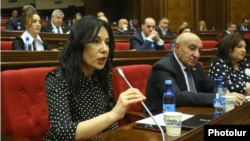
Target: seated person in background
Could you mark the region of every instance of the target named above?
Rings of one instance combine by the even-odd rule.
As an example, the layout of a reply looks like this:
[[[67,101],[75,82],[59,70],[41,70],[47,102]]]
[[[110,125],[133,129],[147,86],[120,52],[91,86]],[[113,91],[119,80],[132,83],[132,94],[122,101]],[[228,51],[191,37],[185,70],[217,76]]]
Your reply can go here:
[[[146,99],[145,103],[149,110],[155,115],[163,112],[162,99],[166,88],[165,84],[165,80],[172,80],[172,90],[175,96],[175,100],[176,108],[184,106],[199,107],[213,107],[213,92],[216,82],[207,75],[203,70],[201,66],[198,61],[202,47],[202,42],[198,36],[192,33],[182,33],[177,39],[174,52],[169,53],[162,59],[153,65],[152,69],[150,73],[147,81],[146,92]],[[236,93],[231,93],[228,95],[236,95],[236,100],[235,105],[238,106],[241,101],[245,99],[244,95]],[[146,113],[145,108],[142,112]]]
[[[15,10],[13,10],[11,15],[11,19],[17,18],[18,14],[18,12],[15,8]]]
[[[159,36],[175,36],[173,32],[172,31],[172,30],[169,26],[169,22],[168,18],[164,17],[162,17],[159,22],[159,25],[155,27],[155,30],[158,32]]]
[[[100,19],[106,22],[107,23],[108,23],[108,19],[104,16],[99,17],[97,18]]]
[[[10,19],[6,22],[6,30],[18,30],[18,23],[20,23],[21,29],[19,30],[24,31],[25,29],[24,25],[22,25],[22,17],[16,17],[18,18]],[[31,5],[25,5],[21,10],[22,16],[27,12],[29,11],[34,12],[37,10]]]
[[[130,39],[130,49],[143,50],[150,50],[151,45],[151,41],[154,41],[154,46],[155,50],[165,50],[164,43],[164,41],[160,39],[159,34],[154,30],[155,28],[155,20],[153,18],[147,17],[149,18],[145,18],[142,25],[142,30],[141,32],[137,32],[132,35]]]
[[[42,26],[41,31],[42,32],[52,32],[52,27],[53,25],[54,33],[56,33],[60,34],[67,33],[69,31],[69,27],[65,25],[62,25],[63,20],[64,16],[64,14],[61,10],[57,9],[55,9],[52,14],[51,19],[51,23],[49,23],[46,25]]]
[[[236,24],[232,22],[229,22],[227,26],[227,31],[226,32],[222,34],[222,38],[227,35],[233,33],[237,32],[236,31]]]
[[[97,17],[101,17],[106,15],[102,12],[98,12],[97,15]]]
[[[249,19],[246,18],[242,20],[242,24],[237,26],[237,31],[250,31]]]
[[[16,38],[13,42],[12,46],[12,50],[25,50],[24,46],[26,41],[26,37],[29,37],[29,41],[31,45],[31,50],[35,51],[52,50],[52,47],[39,36],[40,29],[43,22],[41,14],[37,12],[33,12],[29,11],[31,12],[26,12],[23,16],[22,20],[22,24],[25,26],[26,30],[21,36],[22,37],[16,37]]]
[[[115,32],[114,35],[129,35],[129,32],[127,28],[128,26],[128,21],[125,19],[120,19],[118,23],[118,28]]]
[[[218,51],[216,56],[216,60],[210,65],[208,74],[212,79],[216,79],[217,77],[221,77],[223,78],[222,83],[229,91],[234,92],[243,93],[250,92],[250,74],[246,74],[246,70],[249,70],[250,73],[250,68],[249,63],[245,57],[246,53],[249,49],[249,44],[248,40],[242,37],[241,35],[237,34],[230,34],[225,37],[218,43],[217,47]]]
[[[178,36],[183,33],[188,33],[192,32],[192,29],[189,25],[183,24],[179,27],[177,36]],[[175,44],[177,39],[175,39],[171,41],[170,44],[170,49],[168,50],[174,50]]]
[[[205,22],[204,21],[200,21],[199,24],[199,30],[202,31],[209,31],[209,28],[207,28]]]
[[[128,25],[128,29],[132,29],[137,28],[135,29],[140,29],[140,27],[138,23],[138,17],[135,15],[133,15],[130,20],[130,21]]]
[[[92,16],[85,16],[72,26],[69,38],[60,54],[60,66],[47,74],[45,81],[46,93],[48,108],[49,118],[51,125],[49,130],[45,136],[44,141],[59,140],[87,140],[101,132],[109,131],[118,127],[118,120],[123,118],[130,105],[131,104],[139,102],[145,99],[144,95],[137,89],[131,88],[120,94],[119,98],[116,105],[113,96],[113,91],[110,78],[111,65],[114,53],[114,39],[112,30],[108,23],[105,22]]]
[[[189,24],[186,22],[181,23],[187,25]]]
[[[77,12],[73,17],[73,20],[71,20],[67,21],[67,25],[70,26],[72,26],[74,23],[82,18],[81,13]],[[70,25],[69,23],[70,21]]]

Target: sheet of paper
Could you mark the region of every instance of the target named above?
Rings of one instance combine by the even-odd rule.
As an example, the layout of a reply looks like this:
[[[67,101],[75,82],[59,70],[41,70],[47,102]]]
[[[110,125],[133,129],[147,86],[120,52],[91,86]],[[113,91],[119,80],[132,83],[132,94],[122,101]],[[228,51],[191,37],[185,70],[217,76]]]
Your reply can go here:
[[[159,115],[155,115],[154,117],[157,123],[161,126],[165,126],[165,123],[163,119],[163,114],[157,114]],[[152,118],[150,117],[148,118],[136,121],[136,123],[150,124],[155,125],[156,125]],[[183,114],[182,117],[182,121],[186,120],[187,119],[193,117],[191,116],[195,116],[193,115]]]

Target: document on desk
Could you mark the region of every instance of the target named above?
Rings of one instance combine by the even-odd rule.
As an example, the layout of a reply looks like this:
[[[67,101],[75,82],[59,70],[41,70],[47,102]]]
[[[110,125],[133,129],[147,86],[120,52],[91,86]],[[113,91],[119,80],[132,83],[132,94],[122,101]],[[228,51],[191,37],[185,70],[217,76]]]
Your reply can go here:
[[[165,123],[163,119],[163,114],[157,114],[159,115],[155,115],[154,117],[157,123],[161,126],[165,126]],[[150,117],[148,117],[148,118],[136,121],[136,123],[150,124],[155,125],[156,125],[152,118]],[[183,121],[194,116],[195,115],[183,114],[182,117],[182,121]]]

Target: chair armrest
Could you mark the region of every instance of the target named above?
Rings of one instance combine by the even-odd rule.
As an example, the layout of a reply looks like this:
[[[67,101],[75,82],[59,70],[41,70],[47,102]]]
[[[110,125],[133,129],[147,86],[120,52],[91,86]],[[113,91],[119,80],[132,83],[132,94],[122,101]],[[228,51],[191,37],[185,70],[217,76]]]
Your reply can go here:
[[[8,134],[1,134],[1,140],[4,141],[33,141],[28,139],[27,139],[23,137],[17,136],[12,134],[6,133]]]
[[[130,116],[137,117],[141,119],[147,118],[151,116],[150,115],[142,113],[142,112],[128,111],[125,113],[125,116]]]

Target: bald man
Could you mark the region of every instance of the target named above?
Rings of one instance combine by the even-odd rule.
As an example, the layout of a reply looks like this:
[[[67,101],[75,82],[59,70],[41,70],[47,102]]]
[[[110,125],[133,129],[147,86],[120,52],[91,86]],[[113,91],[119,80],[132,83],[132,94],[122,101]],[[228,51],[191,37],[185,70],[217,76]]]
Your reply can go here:
[[[98,18],[108,23],[108,19],[104,16],[102,16]]]
[[[129,35],[128,26],[128,21],[125,19],[120,19],[118,23],[118,28],[115,32],[114,35]]]
[[[102,12],[98,12],[97,15],[97,17],[101,17],[106,15]]]
[[[216,82],[209,77],[203,70],[201,66],[198,62],[202,48],[202,42],[198,36],[192,33],[182,33],[177,39],[175,46],[174,52],[169,53],[162,59],[155,64],[154,64],[150,73],[147,81],[146,92],[146,99],[145,103],[149,110],[155,115],[163,112],[162,98],[166,88],[165,84],[165,80],[172,80],[172,90],[175,96],[175,100],[176,108],[184,106],[189,107],[213,107],[213,92]],[[233,93],[227,94],[236,96],[236,100],[235,105],[237,106],[244,98],[243,94]],[[145,108],[142,112],[146,113]]]

